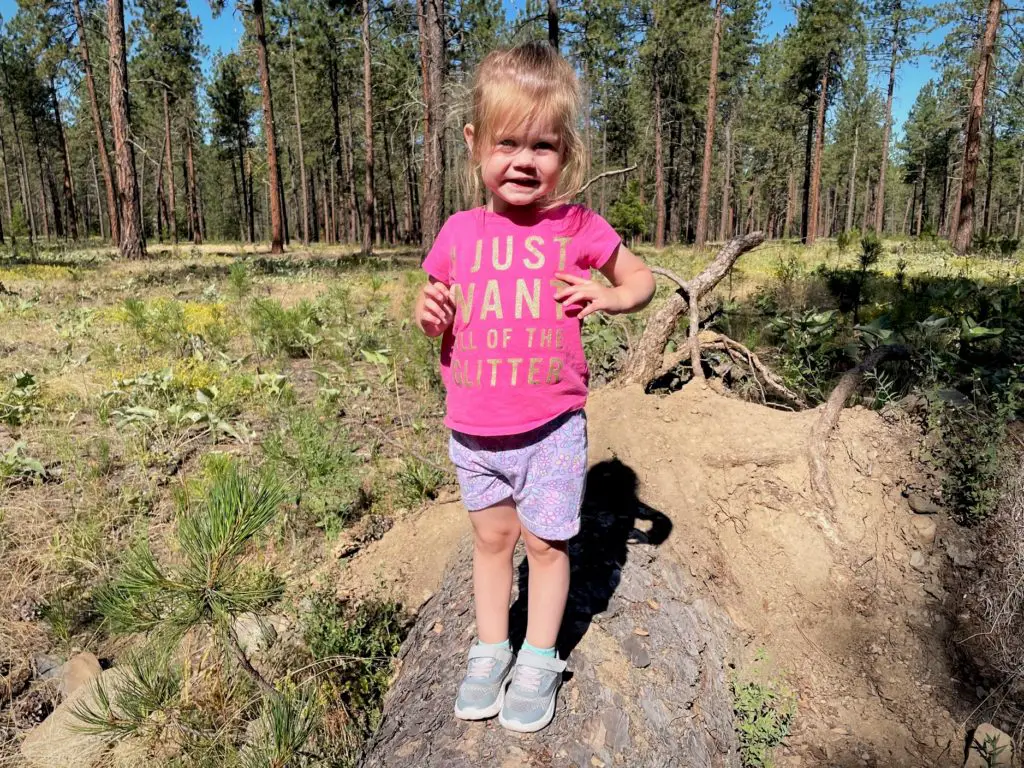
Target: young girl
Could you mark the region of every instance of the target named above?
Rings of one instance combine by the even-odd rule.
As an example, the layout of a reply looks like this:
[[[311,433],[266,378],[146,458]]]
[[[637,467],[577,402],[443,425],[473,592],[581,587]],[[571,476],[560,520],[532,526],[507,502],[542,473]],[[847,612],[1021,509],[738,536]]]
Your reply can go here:
[[[535,732],[550,723],[565,664],[554,648],[568,597],[570,567],[565,542],[578,533],[587,466],[586,404],[588,372],[581,341],[581,319],[594,312],[625,313],[644,307],[654,292],[653,275],[597,213],[566,203],[581,187],[587,162],[577,124],[580,96],[573,68],[547,44],[533,43],[491,53],[480,65],[472,88],[472,122],[463,129],[475,184],[482,180],[487,192],[487,206],[455,214],[443,226],[423,264],[429,277],[416,302],[415,320],[426,335],[442,336],[441,365],[448,398],[445,424],[451,429],[450,452],[475,534],[473,573],[478,641],[469,651],[468,669],[458,691],[454,713],[461,719],[484,719],[498,714],[502,726],[520,732]],[[513,551],[521,535],[529,561],[528,623],[525,643],[515,657],[508,641],[508,614],[513,575]],[[590,269],[599,269],[612,286],[590,280]]]

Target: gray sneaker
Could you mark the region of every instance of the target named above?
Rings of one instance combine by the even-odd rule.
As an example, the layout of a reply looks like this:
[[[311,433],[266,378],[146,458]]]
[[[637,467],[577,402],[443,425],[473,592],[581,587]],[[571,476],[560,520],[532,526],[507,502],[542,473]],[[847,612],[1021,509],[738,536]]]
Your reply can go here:
[[[503,704],[507,683],[512,671],[515,657],[510,650],[489,648],[476,644],[470,650],[468,656],[469,660],[467,672],[460,685],[455,705],[455,714],[457,718],[465,720],[479,720],[492,717],[500,711]]]
[[[565,661],[535,654],[524,649],[519,654],[511,683],[508,688],[499,715],[499,723],[505,728],[516,732],[529,733],[541,730],[551,722],[555,710],[556,694],[562,680],[562,674],[567,666]]]

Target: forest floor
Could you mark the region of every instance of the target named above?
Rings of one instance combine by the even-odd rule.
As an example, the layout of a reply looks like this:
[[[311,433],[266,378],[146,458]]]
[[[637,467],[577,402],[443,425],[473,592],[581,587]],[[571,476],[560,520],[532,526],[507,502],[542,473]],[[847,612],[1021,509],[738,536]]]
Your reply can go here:
[[[119,570],[125,548],[145,538],[161,560],[172,560],[176,501],[230,458],[271,469],[292,489],[291,500],[258,555],[286,584],[280,607],[302,646],[314,596],[397,603],[414,612],[439,584],[446,561],[468,529],[448,465],[436,346],[414,330],[408,320],[419,279],[418,252],[395,250],[367,260],[350,251],[316,247],[273,258],[234,244],[152,248],[150,259],[132,263],[115,260],[107,249],[51,250],[35,258],[0,258],[0,739],[0,765],[20,765],[19,744],[38,719],[17,705],[35,691],[49,690],[40,670],[87,650],[115,664],[133,640],[111,635],[90,601],[94,590]],[[975,556],[967,534],[946,517],[913,515],[903,495],[908,488],[934,490],[935,479],[918,460],[921,431],[899,411],[846,410],[830,448],[841,547],[828,545],[815,525],[804,456],[813,413],[787,412],[688,386],[668,395],[598,386],[589,406],[593,462],[616,456],[637,472],[642,502],[670,517],[675,527],[661,554],[682,561],[741,629],[747,652],[734,662],[740,672],[769,661],[773,676],[798,696],[791,736],[777,752],[778,766],[959,766],[966,728],[976,720],[974,692],[950,657],[946,601],[952,569]],[[820,265],[855,264],[855,258],[826,243],[812,250],[772,243],[744,257],[717,291],[726,307],[745,302],[769,282],[803,290],[794,278]],[[1020,261],[960,259],[922,243],[892,243],[877,268],[882,274],[940,274],[999,281],[1021,278]],[[589,323],[585,336],[598,383],[610,377],[640,318]],[[642,255],[688,276],[711,256],[687,249],[647,252]],[[252,708],[241,704],[217,721],[210,738],[242,743]],[[757,348],[756,326],[734,336]],[[282,674],[300,661],[266,661]]]

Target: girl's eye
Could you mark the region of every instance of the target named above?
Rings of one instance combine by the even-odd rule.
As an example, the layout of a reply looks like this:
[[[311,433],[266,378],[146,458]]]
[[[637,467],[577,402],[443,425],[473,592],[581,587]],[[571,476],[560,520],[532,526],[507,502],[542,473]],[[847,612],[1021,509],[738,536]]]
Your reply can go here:
[[[537,150],[547,151],[551,151],[555,149],[554,144],[547,142],[539,142],[536,146]]]
[[[515,146],[515,141],[512,139],[504,139],[499,142],[499,146],[505,148],[511,148]]]

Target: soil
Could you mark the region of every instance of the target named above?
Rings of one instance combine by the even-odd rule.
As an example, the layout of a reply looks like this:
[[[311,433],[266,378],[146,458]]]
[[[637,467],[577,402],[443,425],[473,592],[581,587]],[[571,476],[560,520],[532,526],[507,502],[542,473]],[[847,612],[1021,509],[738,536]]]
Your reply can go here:
[[[591,463],[616,458],[636,472],[641,503],[671,518],[672,532],[656,553],[683,566],[738,626],[746,647],[740,658],[727,660],[741,670],[756,656],[769,658],[773,669],[800,697],[792,733],[775,757],[779,768],[814,766],[961,766],[966,725],[971,718],[949,653],[944,584],[949,558],[965,551],[961,532],[942,515],[929,518],[937,525],[935,537],[907,505],[902,489],[922,483],[922,472],[913,459],[920,435],[909,422],[858,407],[844,411],[830,442],[828,462],[837,505],[833,520],[841,544],[831,546],[816,521],[823,512],[808,487],[807,440],[817,412],[788,413],[735,399],[693,385],[668,396],[645,395],[639,388],[604,388],[593,394],[588,409]],[[384,591],[415,608],[440,585],[444,567],[469,531],[467,516],[456,501],[411,512],[349,562],[341,577],[344,591],[355,594]]]

